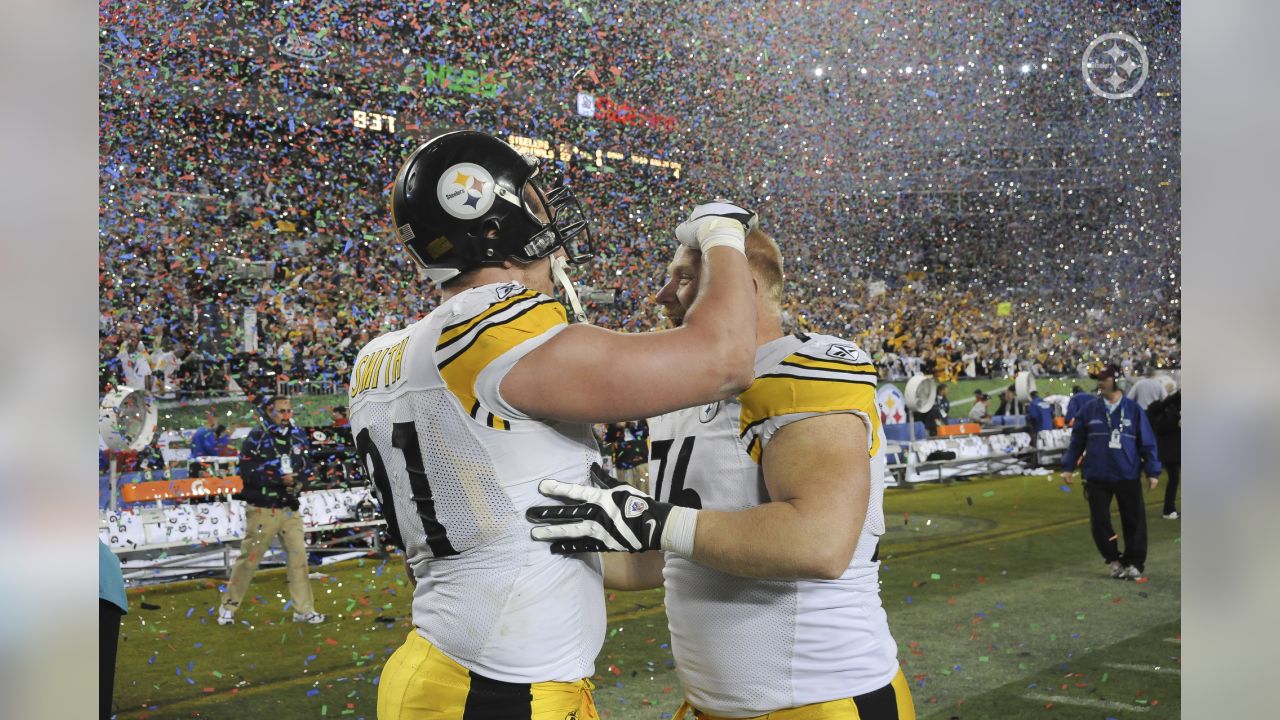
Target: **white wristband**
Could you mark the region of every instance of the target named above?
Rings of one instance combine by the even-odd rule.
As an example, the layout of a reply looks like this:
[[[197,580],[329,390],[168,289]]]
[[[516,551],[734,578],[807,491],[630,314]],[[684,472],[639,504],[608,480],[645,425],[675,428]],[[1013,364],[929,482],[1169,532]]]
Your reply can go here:
[[[732,247],[745,254],[745,237],[746,231],[742,223],[736,220],[725,217],[709,217],[698,221],[695,232],[699,250],[704,253],[713,247],[722,245]]]
[[[660,543],[661,549],[679,554],[688,557],[692,557],[697,522],[698,510],[684,507],[674,506],[668,515]]]
[[[717,231],[707,236],[700,244],[700,251],[704,254],[713,247],[721,246],[734,248],[745,255],[745,243],[741,235],[732,231]]]

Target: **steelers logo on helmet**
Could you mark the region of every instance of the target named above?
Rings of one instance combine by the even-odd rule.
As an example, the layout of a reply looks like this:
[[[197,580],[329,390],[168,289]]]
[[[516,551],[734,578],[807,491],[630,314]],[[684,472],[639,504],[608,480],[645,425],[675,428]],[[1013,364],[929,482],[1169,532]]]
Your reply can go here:
[[[496,186],[493,177],[485,168],[473,163],[459,163],[448,168],[440,177],[437,184],[437,195],[441,207],[452,216],[462,219],[473,219],[481,216],[488,212],[494,203]]]

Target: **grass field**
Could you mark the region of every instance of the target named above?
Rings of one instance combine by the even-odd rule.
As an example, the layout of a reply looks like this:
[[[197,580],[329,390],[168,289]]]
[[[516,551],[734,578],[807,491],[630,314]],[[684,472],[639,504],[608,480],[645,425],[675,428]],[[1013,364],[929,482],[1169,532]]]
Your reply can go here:
[[[1147,583],[1110,580],[1089,538],[1086,506],[1077,484],[1065,490],[1057,477],[1020,476],[888,492],[885,504],[889,530],[881,543],[883,598],[920,718],[1043,718],[1047,719],[1178,718],[1180,713],[1180,522],[1160,518],[1160,491],[1147,494],[1150,541]],[[313,581],[319,611],[331,614],[328,624],[305,626],[289,623],[283,571],[260,572],[236,626],[220,627],[214,622],[218,581],[201,581],[154,588],[130,596],[131,611],[123,623],[115,696],[120,718],[375,718],[376,682],[382,664],[408,633],[408,588],[398,559],[369,558],[325,568],[329,578]],[[608,594],[609,633],[596,667],[596,700],[604,719],[668,718],[680,702],[659,591]]]
[[[160,412],[157,425],[159,431],[197,427],[203,424],[207,413],[213,413],[230,427],[255,425],[259,422],[248,403],[243,400],[227,400],[204,405],[185,405],[167,406]],[[293,398],[296,423],[307,426],[326,425],[332,420],[328,410],[335,405],[347,405],[348,398],[341,395],[301,395]],[[974,389],[982,389],[992,394],[997,402],[999,390],[1014,384],[1010,377],[978,380],[964,380],[953,384],[949,394],[952,403],[971,400]],[[1038,378],[1036,384],[1042,395],[1069,394],[1072,384],[1077,383],[1092,391],[1096,381],[1052,378]],[[998,402],[988,408],[992,413],[996,410]],[[968,410],[968,404],[962,404],[965,414]],[[904,383],[895,383],[901,388]]]

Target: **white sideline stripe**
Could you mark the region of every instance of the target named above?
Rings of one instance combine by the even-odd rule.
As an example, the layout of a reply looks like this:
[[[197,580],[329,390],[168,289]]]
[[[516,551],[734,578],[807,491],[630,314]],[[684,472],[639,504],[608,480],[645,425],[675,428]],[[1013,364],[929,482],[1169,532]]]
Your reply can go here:
[[[1104,663],[1105,667],[1117,669],[1144,672],[1150,672],[1164,674],[1180,675],[1180,669],[1169,667],[1158,667],[1150,665],[1113,663]]]
[[[1112,701],[1108,701],[1085,698],[1075,698],[1068,696],[1052,695],[1037,693],[1028,693],[1024,697],[1028,699],[1059,704],[1138,712],[1146,712],[1150,710],[1148,706]]]
[[[1163,641],[1176,644],[1180,644],[1182,639],[1178,638],[1167,638]]]

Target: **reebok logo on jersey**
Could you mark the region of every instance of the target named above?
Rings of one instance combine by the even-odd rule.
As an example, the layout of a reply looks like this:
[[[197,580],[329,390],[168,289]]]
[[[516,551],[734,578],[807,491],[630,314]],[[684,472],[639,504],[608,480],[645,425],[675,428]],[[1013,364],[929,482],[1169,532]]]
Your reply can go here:
[[[857,346],[834,344],[827,348],[826,355],[848,361],[858,361],[862,354]]]
[[[496,295],[498,300],[504,300],[523,289],[523,286],[517,283],[508,283],[498,287],[496,290]]]
[[[627,500],[624,509],[624,516],[627,518],[634,518],[644,513],[648,508],[648,504],[644,499],[636,497],[632,497]]]

